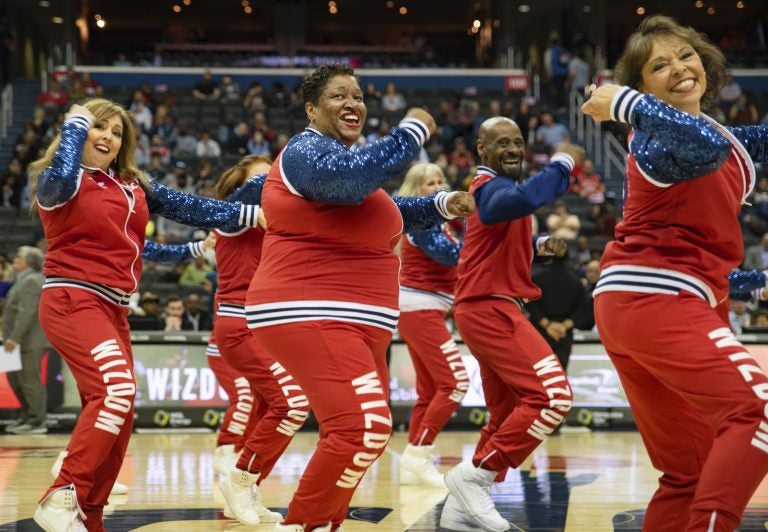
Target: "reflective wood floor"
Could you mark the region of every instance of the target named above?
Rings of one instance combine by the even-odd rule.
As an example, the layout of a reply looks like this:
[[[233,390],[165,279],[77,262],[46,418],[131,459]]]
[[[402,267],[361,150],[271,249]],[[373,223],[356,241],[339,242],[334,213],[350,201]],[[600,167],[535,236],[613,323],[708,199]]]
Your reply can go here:
[[[509,473],[505,482],[493,488],[493,496],[500,513],[513,524],[512,530],[587,532],[640,530],[645,504],[655,489],[658,474],[652,469],[636,432],[562,432],[543,444],[523,467]],[[249,529],[223,517],[220,511],[223,503],[213,469],[214,434],[210,433],[184,433],[174,432],[134,434],[119,480],[130,487],[127,495],[110,497],[112,511],[104,522],[108,531],[175,531],[244,530]],[[382,531],[436,531],[447,490],[398,486],[397,454],[405,447],[406,435],[400,432],[393,436],[386,453],[372,466],[354,496],[350,516],[344,523],[345,532]],[[40,530],[30,519],[38,498],[51,481],[50,466],[68,441],[68,434],[31,436],[0,435],[0,532]],[[284,510],[305,464],[318,441],[315,432],[299,433],[262,487],[263,502],[272,509]],[[477,432],[445,432],[437,439],[440,467],[443,471],[472,453]],[[766,530],[768,526],[768,483],[764,481],[751,503],[739,530]],[[273,529],[269,524],[250,529],[265,531]]]

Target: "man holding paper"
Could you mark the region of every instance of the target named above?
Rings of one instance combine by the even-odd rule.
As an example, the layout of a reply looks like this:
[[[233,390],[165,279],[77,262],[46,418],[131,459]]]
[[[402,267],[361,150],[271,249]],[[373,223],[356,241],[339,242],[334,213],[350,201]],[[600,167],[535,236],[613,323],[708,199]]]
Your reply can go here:
[[[39,323],[38,311],[44,278],[41,273],[43,262],[43,254],[39,249],[29,246],[21,246],[14,257],[13,264],[16,274],[16,280],[8,292],[4,306],[3,319],[3,352],[0,356],[7,357],[16,349],[20,348],[22,366],[20,370],[8,372],[7,377],[10,385],[21,404],[20,415],[14,423],[6,428],[6,432],[17,434],[41,434],[47,432],[46,421],[47,391],[41,379],[41,365],[44,352],[50,345]]]

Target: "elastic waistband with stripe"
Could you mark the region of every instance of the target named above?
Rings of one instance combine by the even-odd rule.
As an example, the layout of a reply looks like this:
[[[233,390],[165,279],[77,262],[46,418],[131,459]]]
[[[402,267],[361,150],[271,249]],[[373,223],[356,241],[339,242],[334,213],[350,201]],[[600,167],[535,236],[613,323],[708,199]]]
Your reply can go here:
[[[714,308],[718,304],[711,288],[697,277],[672,270],[631,265],[615,265],[607,268],[601,272],[599,280],[593,293],[594,297],[604,292],[620,291],[674,295],[678,295],[682,290],[695,295],[705,300]]]
[[[220,302],[216,314],[218,316],[240,318],[245,319],[246,317],[245,306],[240,304],[236,304]]]
[[[399,315],[399,310],[378,306],[357,303],[338,301],[291,301],[252,305],[246,305],[245,310],[249,328],[257,328],[297,322],[330,320],[363,324],[392,331],[396,328]]]
[[[123,291],[106,285],[79,280],[57,277],[47,277],[42,288],[65,287],[72,287],[87,290],[107,299],[111,302],[120,306],[129,306],[129,302],[132,294]]]

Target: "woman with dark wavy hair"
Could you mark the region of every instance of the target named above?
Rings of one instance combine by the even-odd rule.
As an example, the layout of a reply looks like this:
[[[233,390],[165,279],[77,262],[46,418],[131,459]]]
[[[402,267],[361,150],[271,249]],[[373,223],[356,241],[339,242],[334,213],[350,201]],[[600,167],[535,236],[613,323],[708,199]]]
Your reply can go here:
[[[594,90],[582,110],[597,121],[612,120],[631,124],[623,221],[615,227],[616,240],[608,244],[602,257],[600,278],[594,291],[595,316],[600,336],[620,376],[636,422],[654,467],[663,473],[645,514],[643,531],[732,531],[737,528],[748,501],[768,471],[768,377],[728,328],[728,273],[744,259],[743,239],[737,217],[756,180],[754,163],[768,160],[768,125],[727,128],[705,115],[701,109],[716,96],[725,77],[725,58],[705,36],[662,15],[646,18],[630,38],[614,72],[620,85],[604,86]]]

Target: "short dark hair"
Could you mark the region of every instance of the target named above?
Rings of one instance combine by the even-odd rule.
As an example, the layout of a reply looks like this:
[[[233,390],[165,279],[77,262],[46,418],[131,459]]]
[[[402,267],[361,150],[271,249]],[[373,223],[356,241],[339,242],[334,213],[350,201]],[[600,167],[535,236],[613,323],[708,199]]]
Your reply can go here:
[[[626,85],[638,90],[642,80],[642,67],[650,56],[654,40],[659,36],[674,36],[690,44],[700,57],[706,74],[707,82],[707,87],[701,101],[702,106],[706,107],[715,101],[727,74],[725,57],[718,47],[711,43],[706,35],[698,32],[689,26],[682,26],[669,16],[656,15],[644,19],[628,40],[623,52],[614,69],[615,78],[619,84]]]
[[[301,87],[305,103],[310,102],[316,105],[318,104],[320,95],[330,80],[337,75],[346,75],[355,76],[353,69],[347,65],[336,63],[328,63],[318,67],[307,76],[303,81]]]

